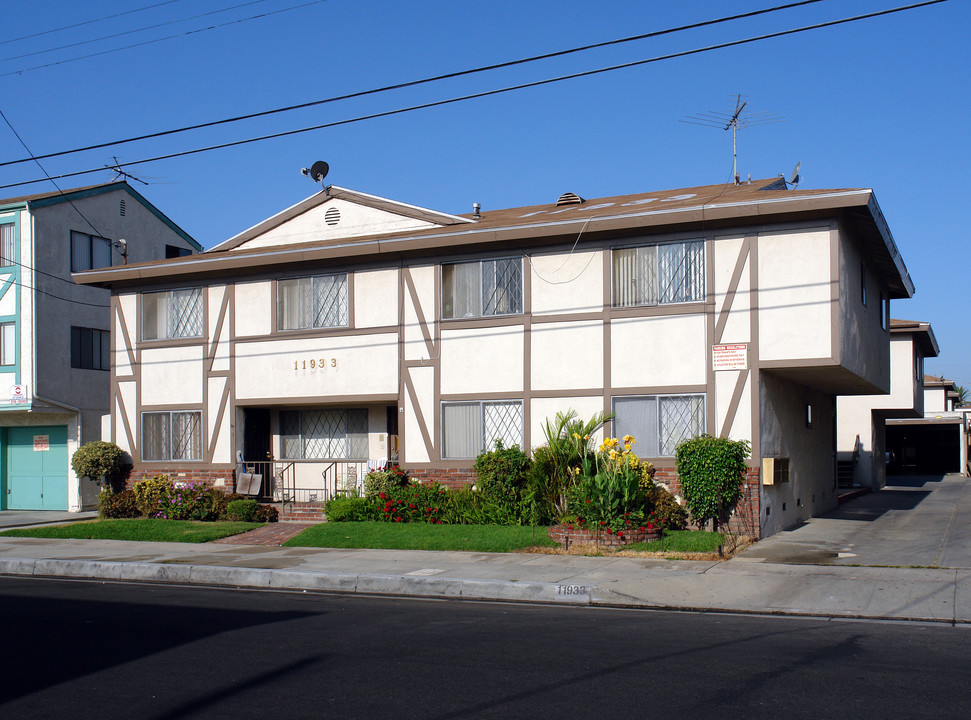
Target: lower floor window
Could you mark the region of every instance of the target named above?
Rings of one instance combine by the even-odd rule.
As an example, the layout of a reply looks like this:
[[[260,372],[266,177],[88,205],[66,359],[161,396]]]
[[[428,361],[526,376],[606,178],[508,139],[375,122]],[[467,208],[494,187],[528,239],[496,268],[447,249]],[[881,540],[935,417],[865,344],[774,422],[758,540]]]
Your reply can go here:
[[[201,411],[172,411],[170,412],[147,412],[142,414],[142,442],[141,455],[143,461],[174,460],[202,460]]]
[[[309,409],[307,410],[281,411],[280,417],[281,454],[284,459],[342,459],[365,460],[369,457],[368,428],[368,411],[364,409]]]
[[[16,326],[13,322],[0,324],[0,365],[14,365],[16,362]]]
[[[442,409],[444,449],[443,457],[449,459],[475,458],[484,451],[492,449],[496,440],[501,440],[506,448],[514,445],[523,446],[523,406],[521,401],[479,401],[467,402],[443,403]]]
[[[642,457],[674,457],[676,445],[685,440],[705,433],[705,395],[673,395],[660,396],[617,397],[613,399],[613,431],[616,436],[632,435],[636,440],[635,452]]]

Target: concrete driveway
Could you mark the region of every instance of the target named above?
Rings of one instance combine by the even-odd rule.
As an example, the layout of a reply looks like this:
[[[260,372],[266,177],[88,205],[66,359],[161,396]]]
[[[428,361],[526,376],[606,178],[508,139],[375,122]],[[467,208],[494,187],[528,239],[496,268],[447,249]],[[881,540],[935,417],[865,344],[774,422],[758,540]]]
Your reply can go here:
[[[942,476],[891,476],[885,488],[850,501],[824,516],[812,519],[800,527],[779,533],[761,541],[737,556],[739,560],[777,563],[959,568],[971,568],[971,495],[968,478],[955,474]]]

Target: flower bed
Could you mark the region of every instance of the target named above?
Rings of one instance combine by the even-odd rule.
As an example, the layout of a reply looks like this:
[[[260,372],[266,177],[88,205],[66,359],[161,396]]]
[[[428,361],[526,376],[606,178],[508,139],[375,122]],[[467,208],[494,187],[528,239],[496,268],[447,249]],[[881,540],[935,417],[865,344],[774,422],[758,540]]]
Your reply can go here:
[[[613,547],[619,547],[627,544],[653,541],[661,539],[662,528],[656,527],[646,527],[614,532],[609,529],[602,531],[594,531],[567,524],[554,525],[548,529],[548,535],[553,541],[566,546],[574,544],[598,544]]]

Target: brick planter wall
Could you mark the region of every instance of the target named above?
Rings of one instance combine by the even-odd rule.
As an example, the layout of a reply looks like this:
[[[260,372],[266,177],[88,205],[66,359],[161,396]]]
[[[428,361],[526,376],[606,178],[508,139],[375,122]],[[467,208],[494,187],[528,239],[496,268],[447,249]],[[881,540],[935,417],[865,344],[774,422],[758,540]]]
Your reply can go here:
[[[423,483],[435,482],[443,486],[453,489],[459,489],[474,484],[476,477],[475,471],[471,469],[430,469],[410,470],[403,466],[403,468],[411,480]]]
[[[622,539],[617,533],[598,532],[564,525],[556,525],[548,529],[548,535],[554,542],[567,547],[574,544],[597,544],[609,547],[620,547],[631,543],[646,542],[661,539],[661,528],[652,529],[624,531]]]
[[[202,482],[210,486],[216,487],[227,493],[233,492],[235,485],[234,470],[230,469],[214,470],[210,469],[206,470],[201,469],[188,471],[183,469],[175,470],[156,469],[146,470],[137,468],[132,470],[126,482],[126,487],[130,488],[137,482],[146,478],[150,478],[160,475],[166,475],[175,482]]]

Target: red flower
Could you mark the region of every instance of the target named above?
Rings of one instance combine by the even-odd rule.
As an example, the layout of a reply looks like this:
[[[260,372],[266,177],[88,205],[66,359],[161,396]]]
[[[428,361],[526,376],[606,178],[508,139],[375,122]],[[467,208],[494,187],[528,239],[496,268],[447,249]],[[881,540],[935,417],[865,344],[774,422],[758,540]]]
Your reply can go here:
[[[640,532],[643,532],[647,529],[643,526],[640,526],[639,529]]]
[[[607,527],[606,530],[606,534],[610,535],[611,534],[613,533],[612,529],[609,527]]]
[[[379,493],[380,500],[386,500],[387,498],[386,494],[383,492]]]
[[[395,522],[401,522],[402,520],[403,519],[399,516],[398,515],[395,519]]]

